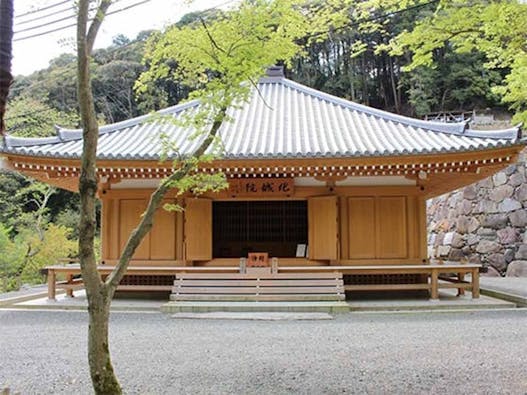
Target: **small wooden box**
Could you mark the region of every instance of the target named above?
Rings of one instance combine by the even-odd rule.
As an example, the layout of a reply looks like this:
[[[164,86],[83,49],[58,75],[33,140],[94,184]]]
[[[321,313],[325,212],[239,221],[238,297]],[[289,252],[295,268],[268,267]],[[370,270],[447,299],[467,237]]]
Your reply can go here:
[[[269,267],[269,260],[268,253],[264,252],[258,252],[256,253],[248,253],[247,267]]]

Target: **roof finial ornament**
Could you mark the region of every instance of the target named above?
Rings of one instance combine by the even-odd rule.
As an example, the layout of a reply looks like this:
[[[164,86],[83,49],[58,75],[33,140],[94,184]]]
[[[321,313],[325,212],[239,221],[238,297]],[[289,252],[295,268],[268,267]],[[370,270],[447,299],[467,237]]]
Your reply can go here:
[[[275,65],[268,67],[266,70],[266,76],[269,77],[284,77],[284,67],[282,66]]]

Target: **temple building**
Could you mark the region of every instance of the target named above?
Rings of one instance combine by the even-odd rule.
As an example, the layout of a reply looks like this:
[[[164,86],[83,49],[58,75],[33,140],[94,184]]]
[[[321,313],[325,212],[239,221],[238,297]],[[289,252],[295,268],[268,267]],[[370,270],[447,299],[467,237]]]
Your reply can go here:
[[[513,163],[526,142],[519,127],[493,131],[472,130],[467,122],[447,123],[418,120],[365,106],[315,90],[285,78],[280,68],[271,68],[259,83],[248,103],[229,110],[230,122],[225,122],[219,131],[224,147],[224,156],[200,167],[203,172],[224,172],[231,186],[226,190],[196,197],[188,195],[181,202],[186,209],[181,213],[158,210],[152,230],[136,251],[132,265],[221,267],[238,266],[241,258],[257,251],[278,258],[280,267],[331,267],[415,265],[429,264],[427,252],[426,199],[478,181]],[[108,265],[116,263],[130,231],[135,227],[152,191],[171,170],[171,161],[160,162],[161,134],[167,135],[179,148],[181,154],[192,152],[198,142],[188,138],[192,131],[175,125],[150,120],[148,115],[100,127],[98,152],[99,197],[102,203],[102,263]],[[1,152],[3,166],[55,186],[73,191],[77,190],[82,142],[82,131],[59,129],[55,138],[22,138],[7,136]],[[159,113],[177,118],[199,107],[199,100],[166,108]],[[173,194],[166,197],[168,202],[174,202]]]

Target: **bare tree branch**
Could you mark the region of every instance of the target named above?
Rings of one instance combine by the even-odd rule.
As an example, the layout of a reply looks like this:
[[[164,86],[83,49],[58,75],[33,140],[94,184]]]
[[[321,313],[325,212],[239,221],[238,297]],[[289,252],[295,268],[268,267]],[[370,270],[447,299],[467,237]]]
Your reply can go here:
[[[258,95],[262,100],[265,106],[269,108],[270,110],[274,110],[273,109],[267,102],[258,87],[258,85],[253,79],[249,77],[249,80],[251,84],[255,89],[258,94]]]
[[[213,39],[212,35],[209,30],[204,19],[201,17],[200,16],[200,21],[205,30],[206,33],[212,45],[217,49],[223,53],[226,53],[226,51],[218,45],[214,38]]]
[[[98,8],[90,26],[86,37],[87,45],[87,49],[88,53],[92,53],[93,46],[99,29],[106,14],[108,9],[112,2],[112,0],[102,0]]]

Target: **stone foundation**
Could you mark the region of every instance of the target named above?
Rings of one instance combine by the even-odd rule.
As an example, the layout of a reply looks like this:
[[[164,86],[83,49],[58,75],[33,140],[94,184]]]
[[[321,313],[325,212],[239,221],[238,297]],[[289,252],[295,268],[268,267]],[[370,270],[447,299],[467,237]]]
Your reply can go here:
[[[465,261],[482,264],[489,275],[527,276],[527,178],[526,161],[527,149],[520,154],[518,163],[510,166],[500,173],[467,187],[430,200],[427,204],[429,237],[428,242],[430,257],[456,261]]]

